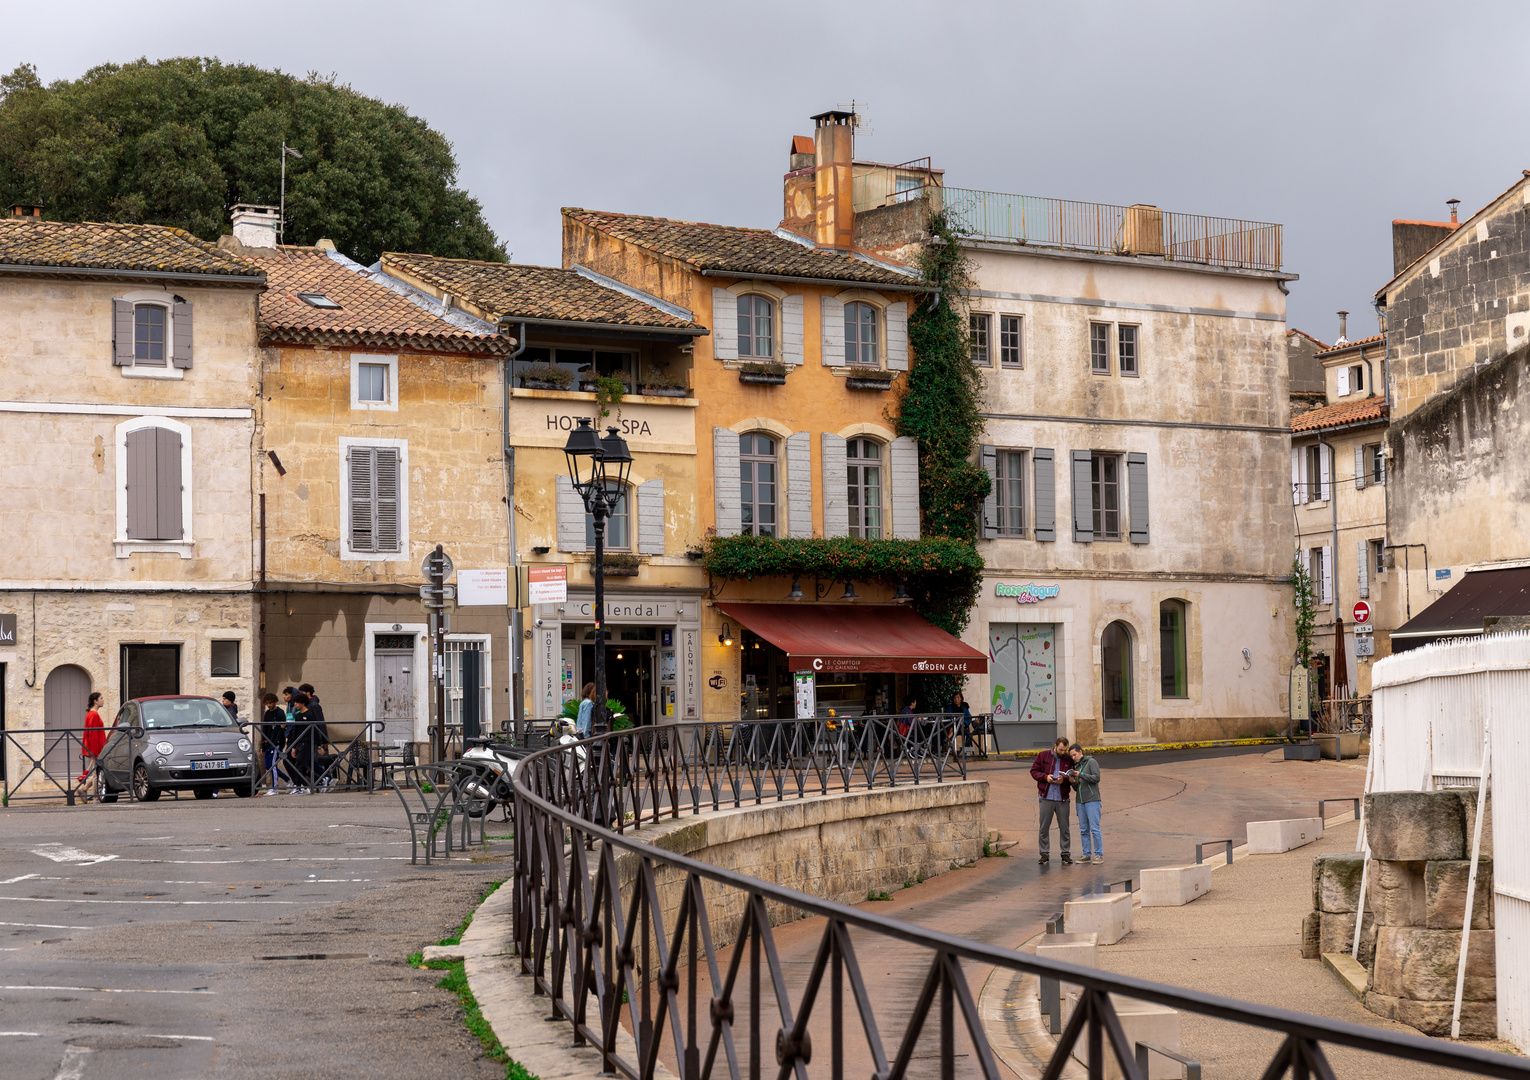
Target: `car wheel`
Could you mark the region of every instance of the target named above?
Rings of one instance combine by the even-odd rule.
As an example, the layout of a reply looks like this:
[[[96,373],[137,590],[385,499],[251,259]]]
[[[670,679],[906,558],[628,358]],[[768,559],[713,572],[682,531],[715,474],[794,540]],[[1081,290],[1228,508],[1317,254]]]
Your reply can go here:
[[[109,785],[104,771],[98,768],[96,776],[96,796],[101,803],[116,803],[119,794]]]
[[[161,794],[160,790],[149,783],[146,765],[141,761],[135,765],[132,781],[134,797],[141,802],[152,802],[157,801]]]
[[[210,800],[214,798],[215,794],[215,790],[210,788],[198,788],[193,791],[195,799],[200,800]]]
[[[234,784],[233,788],[234,794],[240,798],[247,798],[251,797],[255,794],[257,781],[253,777],[251,780]]]

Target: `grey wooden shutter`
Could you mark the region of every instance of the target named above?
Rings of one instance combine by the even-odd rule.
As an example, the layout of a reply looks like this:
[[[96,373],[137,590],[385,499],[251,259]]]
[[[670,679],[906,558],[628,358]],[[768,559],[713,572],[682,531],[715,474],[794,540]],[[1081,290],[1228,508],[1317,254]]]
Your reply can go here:
[[[1368,540],[1357,540],[1358,592],[1361,599],[1369,598],[1369,589]]]
[[[714,485],[716,534],[720,536],[735,536],[742,531],[740,506],[741,494],[739,459],[739,435],[728,428],[714,427]]]
[[[1149,506],[1147,461],[1145,453],[1128,453],[1127,458],[1129,532],[1130,543],[1145,544],[1149,542]]]
[[[559,474],[555,478],[557,550],[567,552],[583,552],[587,550],[586,535],[586,510],[583,502],[568,476]]]
[[[712,310],[712,342],[714,358],[721,360],[738,360],[738,318],[737,297],[727,289],[714,288]]]
[[[907,321],[908,317],[908,304],[901,301],[888,306],[885,313],[887,350],[887,366],[888,370],[907,371],[909,364],[909,355]]]
[[[1071,479],[1073,526],[1073,538],[1075,542],[1090,543],[1093,538],[1093,517],[1091,476],[1090,472],[1092,455],[1089,450],[1073,450],[1071,454]]]
[[[823,506],[823,531],[825,537],[847,536],[849,531],[847,452],[847,441],[843,438],[826,432],[821,435]]]
[[[362,552],[376,551],[374,467],[375,449],[368,447],[351,446],[348,451],[350,530],[350,546],[353,551]]]
[[[1329,545],[1323,545],[1322,550],[1322,565],[1321,604],[1332,604],[1334,599],[1334,567],[1333,563],[1334,549]]]
[[[134,305],[126,301],[113,299],[112,303],[113,319],[113,366],[132,366],[134,362]]]
[[[782,361],[789,365],[801,365],[804,361],[804,298],[800,293],[786,297],[781,303],[782,321],[781,337],[782,343]]]
[[[654,479],[641,483],[637,488],[638,506],[637,551],[642,554],[663,555],[665,548],[664,480]]]
[[[152,428],[155,441],[155,498],[157,527],[154,539],[179,540],[184,536],[182,506],[183,488],[181,438],[178,433],[166,428]]]
[[[907,436],[898,436],[892,442],[889,450],[891,485],[892,538],[897,539],[919,539],[921,533],[920,522],[919,471],[917,440]]]
[[[1366,484],[1365,451],[1363,446],[1357,445],[1354,449],[1354,465],[1355,487],[1362,490]]]
[[[794,538],[808,538],[812,536],[811,463],[810,436],[808,432],[797,432],[785,439],[786,455],[786,482],[788,535]]]
[[[127,504],[126,533],[128,539],[157,539],[156,454],[155,428],[144,428],[126,433],[126,500]]]
[[[1034,538],[1040,542],[1056,542],[1055,450],[1051,448],[1034,448],[1031,455],[1034,473]]]
[[[820,301],[821,313],[821,363],[827,366],[843,366],[846,362],[844,313],[844,303],[836,298],[824,296]]]
[[[176,369],[190,369],[192,365],[193,332],[192,302],[178,301],[172,305],[172,363]]]
[[[400,518],[401,488],[403,482],[399,450],[391,447],[379,447],[374,450],[374,534],[377,552],[399,552],[403,528]]]
[[[983,504],[980,526],[980,534],[983,539],[995,539],[998,534],[998,485],[996,465],[996,446],[984,443],[980,448],[980,458],[982,466],[990,481],[990,491]]]

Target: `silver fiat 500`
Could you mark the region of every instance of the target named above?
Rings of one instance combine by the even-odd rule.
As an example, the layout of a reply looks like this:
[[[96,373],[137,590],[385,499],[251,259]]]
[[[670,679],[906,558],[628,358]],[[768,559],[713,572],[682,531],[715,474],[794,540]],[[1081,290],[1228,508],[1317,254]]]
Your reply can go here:
[[[154,802],[163,790],[191,790],[197,798],[211,798],[219,788],[231,788],[240,798],[253,795],[256,764],[249,738],[237,720],[216,699],[197,696],[164,696],[133,699],[120,708],[99,758],[99,793],[104,801],[113,801],[131,782],[135,799]]]

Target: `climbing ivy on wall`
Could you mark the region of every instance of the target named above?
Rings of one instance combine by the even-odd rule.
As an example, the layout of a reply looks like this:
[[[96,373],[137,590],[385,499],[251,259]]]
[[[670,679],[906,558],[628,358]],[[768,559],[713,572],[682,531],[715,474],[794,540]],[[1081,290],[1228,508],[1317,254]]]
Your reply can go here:
[[[1316,600],[1313,581],[1299,554],[1292,561],[1293,605],[1295,612],[1295,634],[1297,642],[1297,656],[1299,665],[1304,668],[1310,668],[1312,664],[1312,649],[1314,628],[1316,619]]]

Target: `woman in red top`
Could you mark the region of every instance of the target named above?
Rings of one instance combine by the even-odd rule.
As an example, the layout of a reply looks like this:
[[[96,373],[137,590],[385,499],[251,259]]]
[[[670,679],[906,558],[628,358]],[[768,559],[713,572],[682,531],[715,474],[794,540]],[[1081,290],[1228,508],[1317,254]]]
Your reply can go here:
[[[100,752],[106,743],[103,721],[96,708],[104,696],[99,692],[92,692],[89,696],[82,740],[82,765],[85,766],[79,778],[81,786],[86,782]]]

